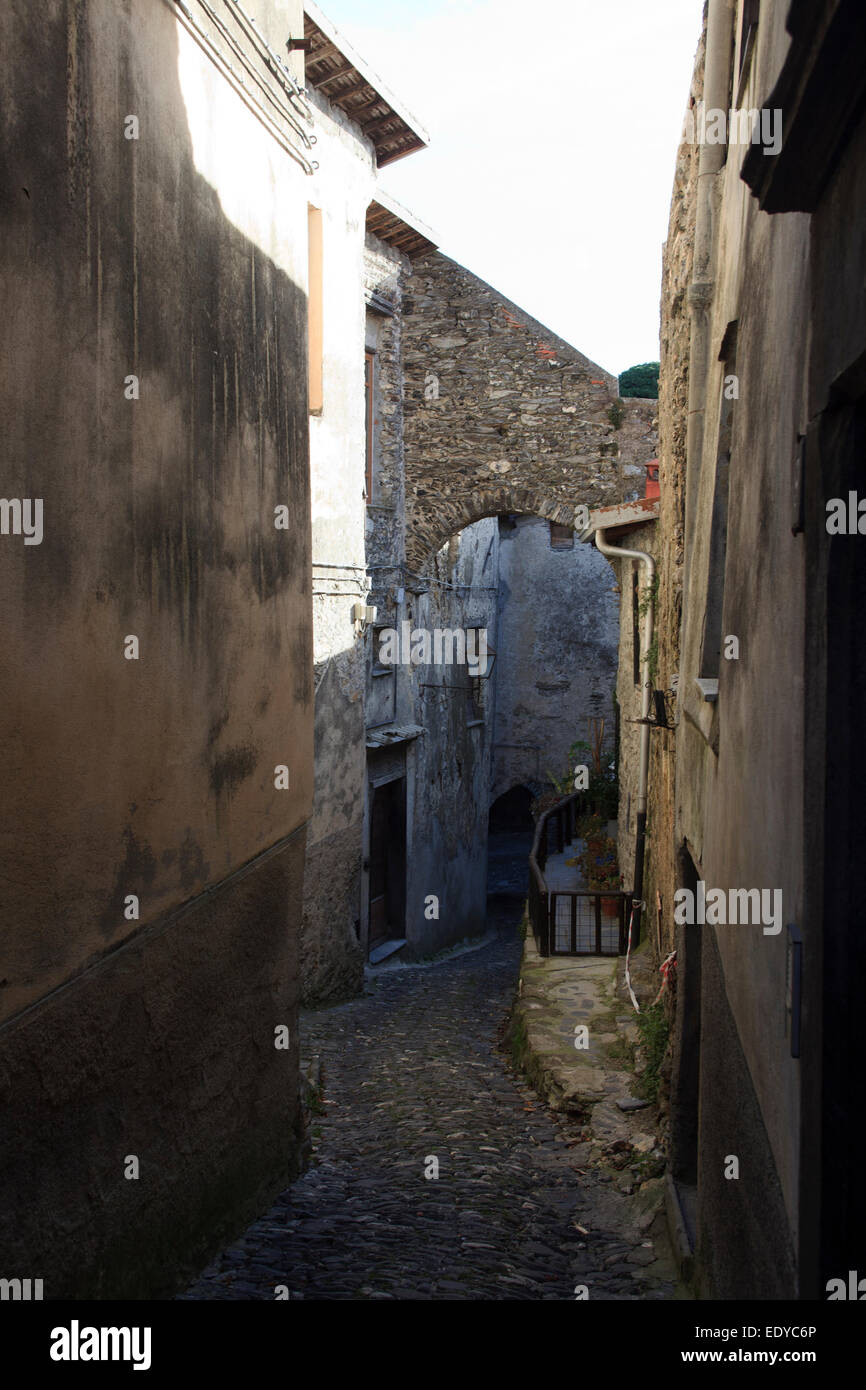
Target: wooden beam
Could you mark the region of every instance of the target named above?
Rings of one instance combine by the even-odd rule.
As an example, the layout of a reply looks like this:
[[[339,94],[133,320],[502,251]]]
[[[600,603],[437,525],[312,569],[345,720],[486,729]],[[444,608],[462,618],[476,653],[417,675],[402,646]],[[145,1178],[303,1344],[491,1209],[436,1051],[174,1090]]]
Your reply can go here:
[[[349,63],[340,68],[335,70],[320,80],[315,82],[316,87],[321,89],[339,78],[343,77],[348,73],[355,71],[353,65]],[[355,92],[367,86],[369,82],[362,77],[355,82],[339,91],[338,96],[340,98]]]
[[[380,213],[377,217],[368,213],[366,220],[366,228],[378,235],[387,231],[389,227],[393,225],[394,219],[389,215]]]
[[[336,56],[342,59],[344,57],[339,48],[324,37],[319,31],[315,31],[313,35],[314,40],[319,37],[320,41],[308,56],[308,61],[315,63],[322,59],[327,57]]]
[[[380,155],[377,151],[377,167],[381,168],[388,164],[409,154],[415,150],[425,148],[425,142],[419,139],[414,138],[412,143],[407,143],[404,147],[390,153],[385,153]]]
[[[379,105],[388,105],[388,101],[377,92],[371,99],[359,104],[353,108],[353,118],[357,120],[359,114],[369,108]],[[372,84],[369,84],[373,90]]]
[[[394,121],[398,121],[405,132],[406,127],[402,120],[395,112],[389,110],[388,114],[372,121],[360,123],[363,131],[365,135],[370,136],[388,124]],[[394,131],[395,135],[402,132]]]
[[[427,239],[422,237],[420,233],[411,228],[406,228],[404,232],[399,236],[395,235],[390,240],[392,245],[401,250],[413,246],[417,248],[420,243],[428,245]]]

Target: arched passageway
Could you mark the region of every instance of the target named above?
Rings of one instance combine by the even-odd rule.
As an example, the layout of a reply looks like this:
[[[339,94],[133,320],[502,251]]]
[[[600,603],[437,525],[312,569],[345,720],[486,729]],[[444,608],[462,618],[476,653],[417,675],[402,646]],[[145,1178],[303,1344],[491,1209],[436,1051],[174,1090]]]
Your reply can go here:
[[[488,897],[502,898],[525,897],[528,890],[528,859],[534,832],[534,823],[532,812],[533,792],[523,784],[514,787],[496,799],[490,809],[488,825],[488,876],[487,885]]]

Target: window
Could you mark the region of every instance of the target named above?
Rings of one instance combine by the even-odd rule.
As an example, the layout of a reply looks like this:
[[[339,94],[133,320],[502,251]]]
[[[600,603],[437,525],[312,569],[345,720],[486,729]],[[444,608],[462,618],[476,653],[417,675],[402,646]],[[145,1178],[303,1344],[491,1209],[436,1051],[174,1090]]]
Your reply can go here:
[[[321,415],[323,408],[323,258],[322,211],[308,204],[308,396],[310,414]]]
[[[572,550],[574,546],[574,531],[571,526],[550,522],[549,524],[551,548],[555,550]]]
[[[375,381],[375,351],[365,350],[365,416],[366,450],[365,485],[366,499],[368,503],[373,499],[373,469],[375,446],[374,389]]]

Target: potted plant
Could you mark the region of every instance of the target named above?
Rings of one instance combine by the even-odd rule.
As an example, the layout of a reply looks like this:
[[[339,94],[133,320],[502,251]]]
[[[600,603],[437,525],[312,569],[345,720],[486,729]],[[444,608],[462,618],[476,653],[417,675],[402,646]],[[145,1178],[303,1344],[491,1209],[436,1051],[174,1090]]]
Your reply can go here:
[[[587,847],[581,859],[584,875],[591,891],[610,895],[619,891],[621,887],[621,877],[618,866],[616,842],[609,836],[598,833],[593,835],[592,841],[587,840]],[[618,906],[617,896],[604,896],[602,900],[602,910],[609,914],[616,913]]]

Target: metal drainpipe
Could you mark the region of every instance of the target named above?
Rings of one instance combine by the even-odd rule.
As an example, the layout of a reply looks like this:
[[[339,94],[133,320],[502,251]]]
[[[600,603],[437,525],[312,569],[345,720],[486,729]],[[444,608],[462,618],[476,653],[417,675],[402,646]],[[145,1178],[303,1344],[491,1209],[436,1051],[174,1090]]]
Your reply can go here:
[[[649,715],[652,691],[652,681],[648,668],[644,674],[642,693],[640,745],[634,880],[632,897],[634,910],[633,927],[633,946],[640,941],[641,911],[644,871],[644,859],[650,737]],[[654,612],[652,589],[655,571],[654,559],[647,552],[615,546],[606,542],[604,529],[598,528],[595,534],[596,548],[607,557],[636,559],[645,566],[646,594],[646,608],[644,613],[641,662],[647,663],[653,638]]]

